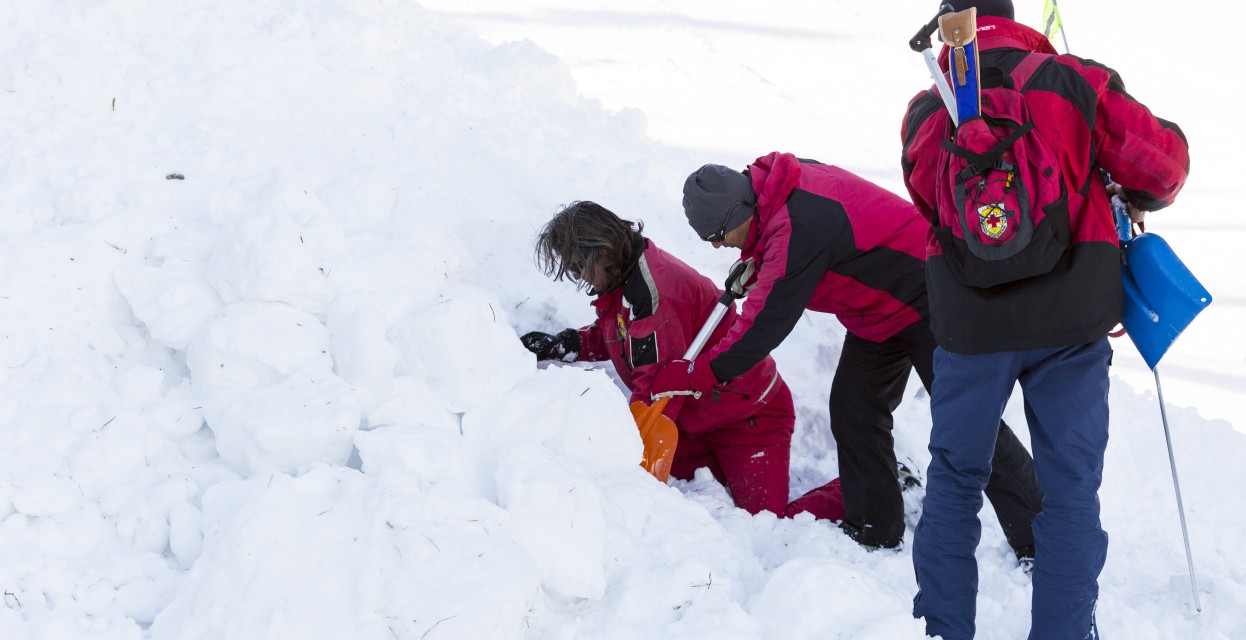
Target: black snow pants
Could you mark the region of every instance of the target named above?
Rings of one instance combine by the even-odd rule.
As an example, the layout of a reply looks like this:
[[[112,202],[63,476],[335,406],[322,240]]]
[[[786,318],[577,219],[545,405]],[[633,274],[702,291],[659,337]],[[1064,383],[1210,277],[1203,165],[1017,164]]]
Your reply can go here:
[[[898,547],[904,534],[903,505],[894,449],[892,413],[900,404],[911,369],[915,369],[928,393],[933,383],[933,354],[937,344],[927,322],[921,321],[882,343],[869,341],[848,332],[832,385],[829,404],[831,427],[837,446],[845,511],[842,530],[863,546],[885,548]],[[1034,542],[1031,525],[1042,504],[1042,494],[1034,469],[1032,457],[1007,424],[1001,421],[985,493],[995,511],[1010,545],[1019,557],[1034,557]]]

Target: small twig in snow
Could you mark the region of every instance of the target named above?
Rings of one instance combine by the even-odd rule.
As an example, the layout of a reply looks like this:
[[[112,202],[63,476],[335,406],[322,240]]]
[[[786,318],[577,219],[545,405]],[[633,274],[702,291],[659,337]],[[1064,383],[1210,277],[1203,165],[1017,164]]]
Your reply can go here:
[[[458,615],[441,619],[435,623],[421,636],[421,640],[426,637],[441,623],[454,618]]]

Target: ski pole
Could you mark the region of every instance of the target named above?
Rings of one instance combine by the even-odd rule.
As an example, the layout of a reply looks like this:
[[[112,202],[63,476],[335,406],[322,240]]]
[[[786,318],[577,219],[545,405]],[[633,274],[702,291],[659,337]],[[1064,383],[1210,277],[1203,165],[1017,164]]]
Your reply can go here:
[[[944,103],[953,122],[959,124],[957,108],[950,85],[938,65],[932,50],[932,44],[931,37],[938,27],[938,19],[944,14],[953,12],[953,6],[945,4],[940,7],[938,12],[930,22],[923,26],[915,36],[909,41],[909,45],[912,50],[921,54],[936,85],[937,91]]]
[[[1199,599],[1197,583],[1182,498],[1177,472],[1174,453],[1158,371],[1153,368],[1164,431],[1178,508],[1188,566],[1196,611],[1201,613],[1201,604]]]
[[[1059,12],[1057,0],[1048,0],[1048,4],[1051,9],[1049,13],[1046,6],[1044,9],[1044,35],[1050,34],[1053,27],[1059,30],[1065,47],[1066,54],[1070,52],[1067,36],[1062,24],[1062,19]]]

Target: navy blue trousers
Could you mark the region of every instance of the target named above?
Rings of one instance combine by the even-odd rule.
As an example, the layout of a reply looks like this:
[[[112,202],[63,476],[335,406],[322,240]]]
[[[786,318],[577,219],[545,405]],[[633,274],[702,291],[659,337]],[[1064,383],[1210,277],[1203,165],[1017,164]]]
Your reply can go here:
[[[1034,561],[1031,640],[1065,640],[1095,637],[1094,609],[1098,593],[1097,579],[1106,559],[1107,537],[1101,526],[1098,496],[1108,435],[1108,371],[1112,352],[1106,338],[1075,347],[960,356],[937,348],[932,403],[931,463],[927,476],[927,489],[922,516],[914,534],[914,563],[919,588],[913,615],[925,618],[927,635],[940,635],[946,640],[967,640],[974,637],[978,572],[974,553],[982,534],[978,513],[983,505],[983,490],[991,473],[991,460],[1000,418],[1017,380],[1022,386],[1036,472],[1043,491],[1042,511],[1032,523],[1037,555]]]

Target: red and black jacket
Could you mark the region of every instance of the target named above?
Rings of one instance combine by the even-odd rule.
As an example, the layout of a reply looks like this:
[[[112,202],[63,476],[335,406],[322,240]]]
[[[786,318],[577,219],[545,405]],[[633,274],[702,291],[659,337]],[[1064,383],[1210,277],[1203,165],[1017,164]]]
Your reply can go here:
[[[998,17],[979,17],[977,36],[984,87],[995,78],[1005,78],[1027,56],[1049,57],[1021,88],[1036,129],[1056,154],[1069,191],[1082,194],[1082,211],[1069,213],[1073,226],[1069,249],[1051,273],[982,290],[961,284],[949,271],[932,232],[928,239],[927,269],[933,331],[940,345],[951,352],[970,354],[1071,346],[1099,339],[1121,320],[1122,298],[1118,238],[1100,169],[1109,172],[1113,180],[1125,187],[1130,201],[1142,209],[1157,210],[1171,203],[1183,185],[1189,169],[1188,144],[1178,126],[1158,118],[1129,95],[1116,72],[1096,62],[1057,53],[1045,37],[1024,25]],[[928,221],[933,218],[941,143],[950,125],[947,110],[932,88],[918,94],[910,103],[902,127],[904,179],[913,201]],[[947,47],[940,54],[940,64],[947,69]]]
[[[652,380],[662,365],[684,356],[688,347],[708,318],[723,293],[709,279],[678,259],[657,247],[651,240],[644,240],[645,247],[637,262],[628,273],[623,284],[598,295],[592,304],[598,314],[595,322],[579,330],[581,344],[578,359],[584,361],[611,361],[623,382],[631,391],[631,400],[649,403]],[[668,404],[667,415],[678,414],[677,425],[681,431],[694,435],[747,418],[759,412],[783,384],[773,358],[765,357],[738,376],[698,399],[689,398]],[[738,317],[734,307],[729,309],[706,344],[712,344],[727,334]]]
[[[926,223],[908,201],[843,169],[776,152],[759,158],[747,169],[757,200],[756,212],[741,258],[756,260],[756,283],[749,292],[740,317],[726,337],[710,350],[712,368],[719,380],[729,380],[764,358],[786,338],[806,309],[835,314],[848,331],[866,340],[882,342],[927,316],[924,267]]]

